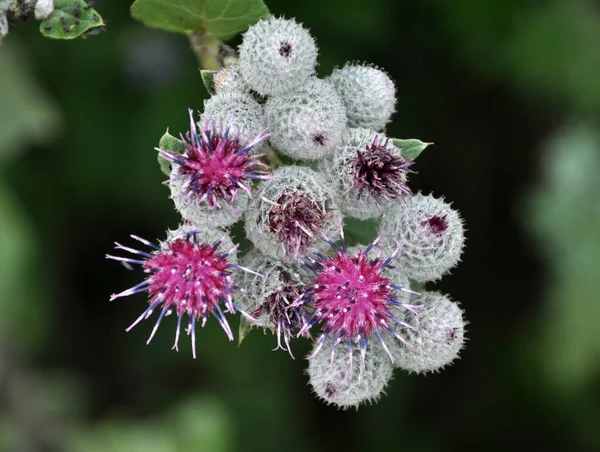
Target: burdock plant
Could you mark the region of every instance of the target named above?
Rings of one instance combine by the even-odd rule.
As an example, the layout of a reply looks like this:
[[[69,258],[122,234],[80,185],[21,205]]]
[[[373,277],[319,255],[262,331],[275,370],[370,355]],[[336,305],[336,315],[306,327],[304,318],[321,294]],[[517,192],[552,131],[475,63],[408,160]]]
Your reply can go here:
[[[146,248],[139,250],[117,243],[116,247],[131,256],[106,255],[110,259],[142,267],[146,277],[138,285],[112,295],[110,300],[138,293],[146,293],[148,305],[129,329],[158,312],[148,343],[165,317],[173,313],[176,319],[176,349],[183,321],[192,340],[194,358],[196,329],[213,316],[231,341],[234,337],[230,322],[233,315],[240,314],[240,341],[255,327],[275,334],[274,346],[292,354],[292,343],[298,338],[315,342],[308,357],[308,380],[316,396],[343,409],[378,400],[397,367],[415,373],[436,371],[455,360],[465,341],[464,311],[446,295],[425,290],[423,282],[439,279],[458,263],[464,247],[463,223],[457,210],[439,198],[413,193],[409,186],[415,160],[428,144],[416,139],[403,140],[388,136],[384,130],[396,107],[396,89],[390,74],[370,64],[348,63],[323,79],[317,75],[317,45],[307,28],[293,19],[271,17],[260,0],[253,0],[247,16],[234,15],[220,0],[208,0],[217,19],[187,4],[198,17],[198,33],[189,33],[194,19],[179,20],[177,14],[160,19],[153,2],[137,0],[134,16],[151,25],[187,33],[201,64],[215,70],[202,70],[202,78],[211,95],[199,116],[190,109],[190,127],[178,139],[166,133],[158,145],[159,160],[183,225],[157,244],[132,236]],[[249,26],[239,47],[239,55],[220,41]],[[231,238],[245,235],[252,245],[232,242]],[[377,239],[364,240],[368,228]],[[369,219],[369,225],[355,221]]]

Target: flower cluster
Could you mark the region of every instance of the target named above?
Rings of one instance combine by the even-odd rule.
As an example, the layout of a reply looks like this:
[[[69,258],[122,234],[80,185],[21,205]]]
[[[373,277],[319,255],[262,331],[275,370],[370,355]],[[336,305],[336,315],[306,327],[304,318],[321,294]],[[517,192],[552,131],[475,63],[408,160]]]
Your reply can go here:
[[[454,361],[463,345],[465,324],[460,307],[443,294],[411,291],[411,281],[422,283],[438,279],[458,263],[464,243],[463,223],[458,213],[441,199],[412,193],[407,185],[413,164],[394,140],[382,132],[395,109],[395,85],[384,71],[371,65],[347,64],[324,79],[315,76],[317,47],[308,30],[291,19],[272,18],[258,22],[245,33],[239,49],[239,64],[229,65],[214,74],[214,91],[197,122],[190,110],[190,128],[178,143],[157,148],[160,157],[169,165],[168,187],[183,225],[158,246],[132,235],[149,249],[143,252],[117,244],[118,249],[134,254],[133,258],[108,255],[109,259],[142,266],[146,275],[145,281],[110,298],[148,292],[149,306],[130,328],[159,309],[160,313],[150,340],[164,317],[174,312],[177,318],[176,349],[182,318],[186,315],[195,357],[195,326],[214,316],[231,341],[234,336],[225,314],[241,313],[243,323],[274,332],[277,348],[292,352],[291,342],[298,337],[314,338],[314,348],[309,358],[308,375],[315,394],[326,402],[345,408],[378,399],[397,367],[412,372],[433,372]],[[377,238],[367,246],[350,247],[345,238],[343,220],[348,218],[377,220],[380,229]],[[244,230],[253,247],[239,257],[226,229],[235,224]]]

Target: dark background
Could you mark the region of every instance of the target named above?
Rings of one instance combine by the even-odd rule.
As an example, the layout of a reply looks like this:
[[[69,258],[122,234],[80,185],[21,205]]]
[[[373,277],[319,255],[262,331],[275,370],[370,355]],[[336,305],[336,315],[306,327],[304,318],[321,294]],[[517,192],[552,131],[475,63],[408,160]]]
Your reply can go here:
[[[443,372],[425,377],[398,372],[379,404],[343,412],[317,401],[308,389],[304,359],[291,360],[285,352],[272,352],[275,337],[252,333],[240,348],[227,341],[215,321],[198,333],[198,359],[193,361],[188,343],[179,354],[170,350],[175,329],[169,318],[149,347],[144,344],[154,322],[143,323],[127,335],[124,330],[146,306],[142,295],[108,302],[109,295],[135,284],[141,276],[103,258],[116,241],[126,241],[130,233],[157,239],[178,222],[156,161],[155,145],[168,126],[176,134],[187,128],[187,107],[199,109],[207,95],[185,37],[148,29],[129,17],[129,1],[96,1],[96,8],[108,24],[106,32],[81,41],[59,42],[42,39],[33,20],[20,24],[0,46],[0,451],[219,451],[391,450],[414,451],[600,450],[600,336],[597,325],[600,318],[600,141],[596,129],[600,116],[600,4],[594,1],[490,0],[335,0],[267,1],[272,13],[296,18],[310,28],[320,47],[319,74],[326,75],[347,60],[366,61],[385,68],[398,84],[398,105],[388,135],[436,142],[418,159],[411,187],[446,197],[462,214],[467,224],[467,245],[461,265],[436,286],[461,302],[469,321],[467,346],[460,360]],[[302,357],[311,345],[297,342],[295,356]]]

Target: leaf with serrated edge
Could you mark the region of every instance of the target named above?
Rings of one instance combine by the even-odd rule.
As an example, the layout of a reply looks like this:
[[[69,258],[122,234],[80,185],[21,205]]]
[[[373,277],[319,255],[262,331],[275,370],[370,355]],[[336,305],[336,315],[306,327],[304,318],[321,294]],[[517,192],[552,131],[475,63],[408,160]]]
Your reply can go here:
[[[169,134],[168,129],[161,138],[159,142],[159,148],[174,151],[183,154],[185,150],[185,144],[180,140],[176,138]],[[157,159],[161,170],[166,176],[170,176],[171,170],[171,166],[169,161],[168,161],[158,153]]]
[[[417,139],[396,139],[392,139],[392,143],[401,150],[401,154],[406,160],[410,161],[414,161],[428,146],[433,145],[433,143],[427,143]]]
[[[90,33],[99,29],[105,26],[101,17],[93,8],[87,7],[83,0],[54,0],[54,10],[40,25],[40,32],[47,38],[68,40],[76,38],[84,34]]]
[[[180,33],[193,33],[201,30],[209,33],[217,39],[227,40],[242,32],[262,18],[267,18],[270,14],[268,9],[262,0],[136,0],[131,7],[131,13],[132,17],[142,22],[147,26]]]

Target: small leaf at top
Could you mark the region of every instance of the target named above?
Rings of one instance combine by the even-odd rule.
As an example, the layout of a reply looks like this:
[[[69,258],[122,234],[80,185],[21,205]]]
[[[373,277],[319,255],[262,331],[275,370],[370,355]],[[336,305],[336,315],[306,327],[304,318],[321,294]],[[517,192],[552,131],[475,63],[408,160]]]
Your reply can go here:
[[[433,143],[426,143],[421,141],[417,139],[396,139],[392,139],[392,143],[401,150],[401,154],[406,160],[410,161],[414,161],[428,146],[433,145]]]
[[[82,35],[93,34],[102,29],[105,25],[99,14],[82,0],[54,0],[54,10],[40,25],[40,32],[46,37],[56,39],[73,39]]]
[[[159,148],[162,149],[174,151],[180,153],[178,154],[183,154],[185,150],[185,144],[180,140],[176,138],[169,134],[168,130],[161,138],[159,142]],[[170,162],[165,159],[159,152],[157,158],[161,170],[166,176],[170,176],[171,171],[171,167]]]
[[[211,70],[201,69],[200,72],[202,80],[209,94],[213,94],[215,90],[214,89],[215,84],[214,81],[214,77],[217,71]]]
[[[131,7],[131,13],[132,17],[142,22],[147,26],[180,33],[192,33],[202,30],[221,40],[227,40],[242,32],[262,18],[267,18],[270,14],[268,9],[262,0],[136,0]]]

